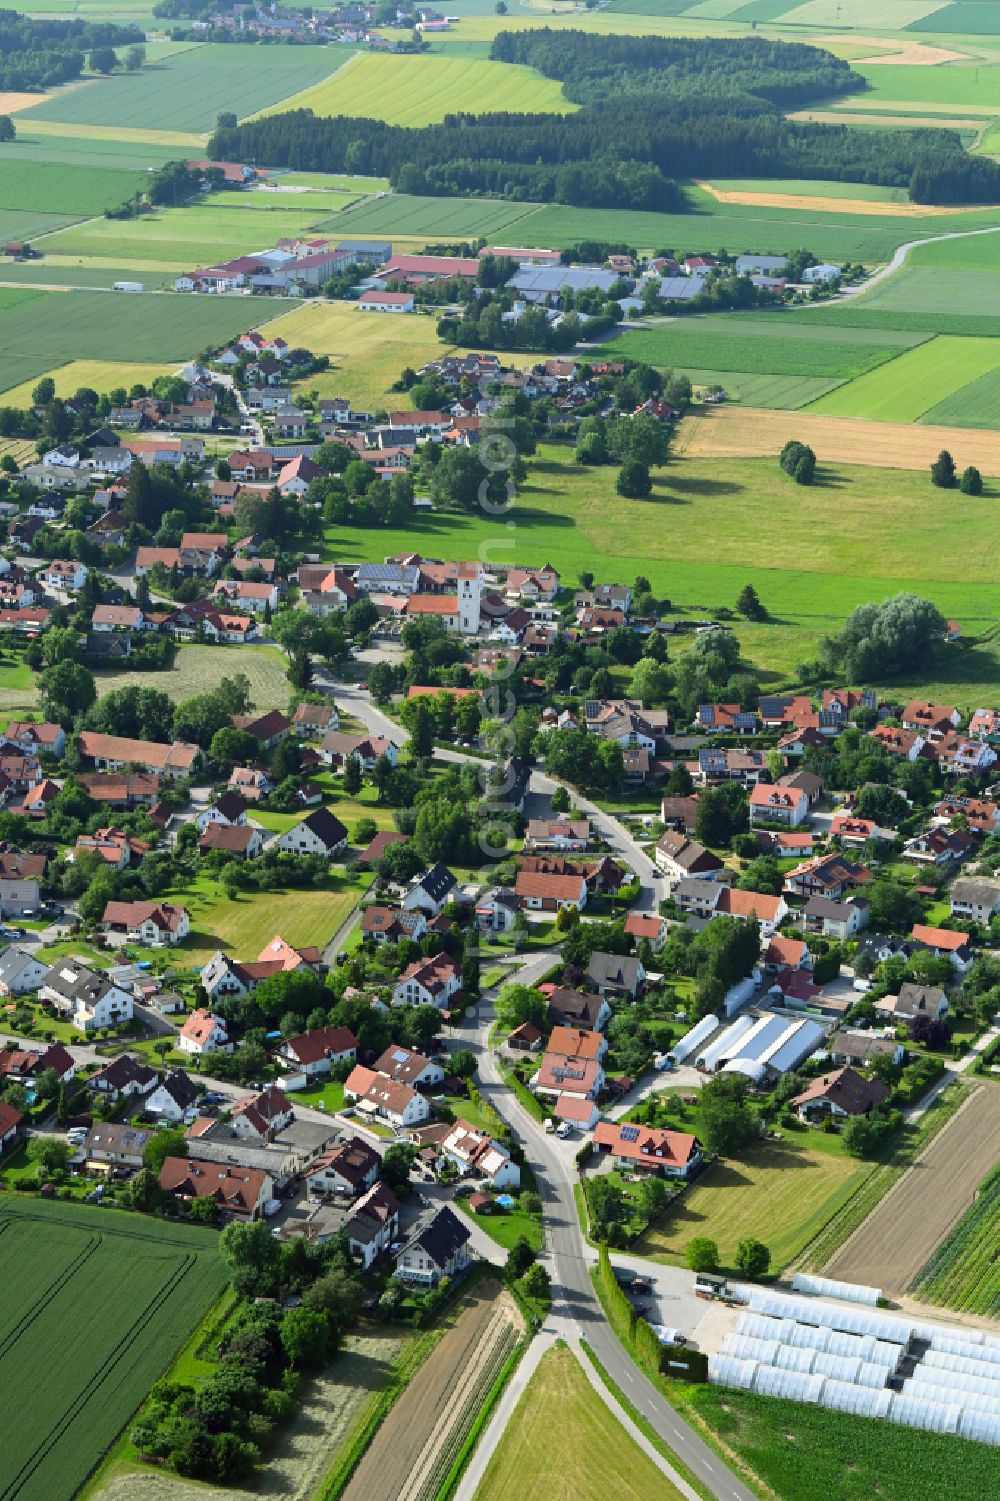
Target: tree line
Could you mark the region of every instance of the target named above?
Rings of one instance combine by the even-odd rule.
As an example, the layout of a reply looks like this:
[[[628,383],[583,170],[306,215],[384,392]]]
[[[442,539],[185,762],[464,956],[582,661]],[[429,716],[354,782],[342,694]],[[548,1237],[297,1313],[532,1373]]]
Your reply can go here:
[[[866,131],[786,119],[783,111],[866,86],[861,76],[823,50],[802,44],[748,40],[604,37],[542,28],[536,32],[498,34],[490,52],[495,60],[529,65],[558,80],[581,108],[572,114],[455,114],[425,127],[388,126],[381,120],[340,116],[318,118],[305,109],[238,124],[222,121],[207,147],[213,158],[248,161],[302,171],[339,171],[387,177],[395,191],[439,197],[475,194],[592,207],[681,212],[690,207],[678,179],[714,174],[822,178],[906,187],[916,201],[995,201],[1000,193],[1000,167],[987,159],[968,157],[956,132],[937,128]]]
[[[141,42],[145,35],[133,26],[86,22],[78,19],[56,20],[23,16],[13,11],[0,10],[0,90],[23,91],[49,88],[79,77],[83,69],[86,52]]]

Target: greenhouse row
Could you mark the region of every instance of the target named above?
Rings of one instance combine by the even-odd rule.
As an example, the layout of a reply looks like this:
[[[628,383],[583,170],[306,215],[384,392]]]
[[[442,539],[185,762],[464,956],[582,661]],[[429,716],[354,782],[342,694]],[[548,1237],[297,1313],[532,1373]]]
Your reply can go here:
[[[885,1419],[893,1423],[1000,1445],[1000,1413],[965,1404],[957,1390],[947,1402],[930,1398],[919,1388],[897,1393],[884,1386],[865,1386],[830,1375],[779,1368],[733,1354],[723,1352],[709,1356],[708,1375],[712,1383],[742,1389],[764,1395],[811,1403],[856,1415]]]

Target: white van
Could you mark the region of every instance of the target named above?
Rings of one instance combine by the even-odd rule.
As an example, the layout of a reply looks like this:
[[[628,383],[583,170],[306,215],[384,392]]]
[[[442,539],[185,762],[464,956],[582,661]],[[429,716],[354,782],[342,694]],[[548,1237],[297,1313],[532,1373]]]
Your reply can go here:
[[[543,1123],[543,1128],[547,1134],[553,1133],[555,1129],[555,1124],[551,1117],[546,1117]]]

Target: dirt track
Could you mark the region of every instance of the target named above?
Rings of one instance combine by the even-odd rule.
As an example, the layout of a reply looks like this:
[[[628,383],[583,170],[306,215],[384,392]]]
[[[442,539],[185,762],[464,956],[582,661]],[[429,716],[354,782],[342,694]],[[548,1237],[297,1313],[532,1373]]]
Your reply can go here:
[[[942,448],[964,452],[974,440],[977,464],[987,476],[1000,475],[1000,432],[985,430],[887,422],[825,415],[802,410],[791,413],[780,410],[753,408],[735,404],[713,408],[681,420],[675,450],[691,457],[776,457],[793,429],[795,437],[813,447],[819,461],[904,469],[926,469]]]
[[[343,1495],[343,1501],[396,1501],[411,1493],[416,1494],[447,1434],[446,1415],[460,1388],[494,1346],[494,1327],[508,1323],[521,1328],[520,1316],[511,1297],[494,1283],[482,1281],[463,1301],[462,1312],[419,1369],[375,1435]]]
[[[976,1188],[996,1161],[1000,1129],[1000,1086],[982,1083],[976,1090],[825,1268],[823,1273],[834,1278],[881,1287],[893,1293],[904,1293],[942,1239],[972,1202]]]

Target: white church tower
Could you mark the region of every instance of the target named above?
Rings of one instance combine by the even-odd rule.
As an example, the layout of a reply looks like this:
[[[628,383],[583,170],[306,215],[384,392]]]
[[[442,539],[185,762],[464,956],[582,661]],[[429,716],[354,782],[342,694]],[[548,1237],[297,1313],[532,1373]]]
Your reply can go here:
[[[458,569],[458,598],[459,630],[463,635],[476,635],[480,628],[482,579],[481,574],[481,565],[477,562],[460,562]]]

